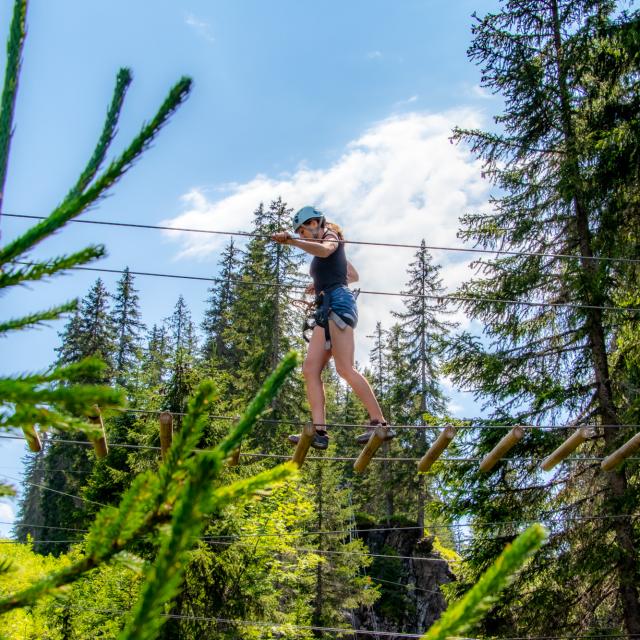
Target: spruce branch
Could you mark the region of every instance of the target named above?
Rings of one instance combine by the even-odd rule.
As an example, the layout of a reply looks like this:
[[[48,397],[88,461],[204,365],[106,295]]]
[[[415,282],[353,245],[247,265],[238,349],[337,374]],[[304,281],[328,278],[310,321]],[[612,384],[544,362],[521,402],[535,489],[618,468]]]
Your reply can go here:
[[[72,364],[56,366],[46,373],[32,373],[21,375],[16,375],[6,378],[0,376],[0,385],[9,384],[15,381],[24,383],[25,382],[33,385],[59,381],[76,382],[80,382],[90,377],[98,377],[104,372],[106,365],[103,361],[95,357],[88,357]]]
[[[11,497],[16,495],[16,491],[13,486],[4,483],[0,483],[0,497]]]
[[[463,598],[450,606],[436,623],[428,630],[421,640],[441,640],[461,634],[479,620],[495,601],[500,591],[507,587],[524,564],[540,547],[548,536],[548,531],[542,526],[537,524],[530,527],[516,538],[513,543],[507,546],[502,553]]]
[[[0,215],[2,210],[11,140],[13,132],[13,124],[15,104],[19,81],[19,76],[24,42],[26,35],[26,22],[27,0],[15,0],[12,20],[7,48],[7,59],[0,111]]]
[[[12,331],[21,330],[37,326],[41,326],[46,323],[57,319],[64,314],[73,311],[77,308],[77,301],[71,301],[61,305],[48,309],[48,310],[35,313],[16,319],[10,319],[0,323],[0,335]]]
[[[220,451],[224,457],[228,456],[239,444],[244,435],[251,429],[255,421],[263,410],[267,407],[275,392],[282,384],[291,371],[294,369],[298,362],[298,354],[294,351],[290,351],[283,359],[274,372],[271,374],[257,394],[232,432],[215,448]]]
[[[12,570],[13,566],[13,562],[9,558],[5,557],[0,557],[0,575],[1,575],[5,574]]]
[[[154,640],[166,619],[162,615],[165,605],[178,594],[194,536],[199,535],[205,525],[204,516],[256,491],[286,480],[296,473],[296,466],[289,463],[217,490],[211,495],[208,488],[219,471],[219,467],[212,465],[201,456],[193,473],[185,483],[179,500],[175,505],[170,534],[163,543],[154,565],[149,572],[131,618],[118,640]]]
[[[0,274],[0,288],[4,288],[31,281],[37,281],[54,275],[60,272],[95,260],[103,257],[107,254],[103,245],[92,245],[75,253],[68,255],[60,256],[41,263],[27,263],[18,268],[9,268]]]
[[[124,550],[136,539],[150,533],[159,526],[171,521],[172,527],[164,539],[162,549],[167,553],[181,553],[187,537],[192,542],[209,514],[241,496],[246,497],[253,491],[291,476],[291,465],[285,465],[225,489],[211,490],[211,486],[230,450],[235,447],[252,426],[260,413],[272,400],[297,361],[297,354],[291,351],[267,380],[228,437],[211,452],[203,454],[196,452],[195,447],[202,434],[210,404],[218,393],[212,381],[202,382],[191,402],[181,430],[177,434],[165,460],[156,471],[149,471],[136,477],[130,487],[123,495],[118,508],[107,506],[99,512],[85,540],[85,557],[62,570],[52,573],[23,590],[0,599],[0,614],[32,604],[44,595],[76,580],[88,571],[111,559]],[[165,586],[154,581],[151,586],[144,586],[144,597],[151,602],[158,602],[156,592]],[[179,586],[180,575],[172,570],[167,582],[173,590]],[[169,556],[160,554],[160,571],[165,572]],[[0,379],[0,398],[2,392]]]
[[[226,506],[255,493],[267,486],[271,488],[275,486],[279,483],[290,479],[296,475],[298,471],[297,465],[293,463],[288,462],[280,465],[273,469],[262,472],[254,476],[237,481],[229,485],[217,489],[212,495],[212,502],[211,511],[218,511]]]
[[[77,182],[67,195],[66,200],[76,197],[85,190],[97,173],[104,160],[109,147],[114,138],[123,103],[127,90],[131,83],[132,77],[130,69],[122,67],[118,72],[112,99],[100,137],[92,156]]]
[[[122,154],[108,166],[92,185],[79,195],[66,198],[46,219],[35,225],[0,251],[0,266],[24,254],[40,242],[60,229],[70,220],[76,217],[106,195],[107,191],[130,169],[141,154],[149,147],[156,136],[172,115],[184,101],[190,92],[192,81],[185,76],[172,89],[156,114],[151,121],[143,126],[140,132]]]

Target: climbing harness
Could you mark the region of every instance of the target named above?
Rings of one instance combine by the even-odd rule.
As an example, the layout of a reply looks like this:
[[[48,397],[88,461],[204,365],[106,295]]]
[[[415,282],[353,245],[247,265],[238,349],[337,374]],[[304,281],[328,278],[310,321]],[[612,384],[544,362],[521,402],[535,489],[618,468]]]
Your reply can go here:
[[[325,330],[325,348],[329,349],[331,346],[328,323],[324,318],[333,320],[340,329],[344,329],[347,326],[353,326],[353,319],[349,316],[346,320],[338,314],[334,312],[328,304],[331,299],[322,292],[316,296],[315,301],[298,300],[293,303],[304,310],[304,317],[302,327],[302,334],[305,341],[309,344],[313,330],[317,326],[322,326]],[[361,289],[354,289],[352,292],[356,301]]]
[[[312,315],[309,315],[305,318],[303,330],[303,336],[308,343],[310,339],[308,332],[317,326],[324,328],[325,338],[325,350],[331,349],[331,339],[329,327],[329,320],[331,320],[337,325],[339,329],[343,330],[348,326],[354,327],[358,318],[346,312],[338,313],[332,307],[332,292],[344,287],[344,285],[335,285],[316,295],[314,305],[315,309]],[[361,289],[350,290],[356,301]]]

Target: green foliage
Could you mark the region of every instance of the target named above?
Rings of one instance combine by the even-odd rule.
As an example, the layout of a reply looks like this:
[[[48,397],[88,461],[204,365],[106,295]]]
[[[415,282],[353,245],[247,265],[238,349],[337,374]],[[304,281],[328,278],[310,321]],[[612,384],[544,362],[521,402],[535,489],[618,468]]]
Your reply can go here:
[[[5,595],[17,590],[23,589],[49,572],[61,569],[69,565],[71,561],[68,557],[55,558],[34,553],[31,544],[20,544],[4,541],[0,547],[0,557],[4,563],[11,557],[11,570],[0,574],[0,595]],[[2,632],[4,636],[11,639],[25,638],[41,638],[50,637],[51,627],[49,623],[51,615],[51,601],[41,603],[29,611],[21,609],[2,616]]]
[[[14,9],[10,30],[10,34],[7,46],[7,63],[5,73],[0,110],[0,211],[3,205],[10,145],[13,130],[13,119],[19,79],[22,51],[26,34],[26,20],[27,0],[15,0]]]
[[[289,225],[291,210],[279,197],[266,208],[262,203],[254,212],[253,233],[258,234],[247,243],[238,275],[234,277],[227,314],[234,322],[223,322],[222,339],[230,359],[219,367],[232,373],[228,388],[240,407],[256,392],[256,382],[262,371],[271,369],[288,349],[302,347],[301,337],[298,333],[300,313],[292,307],[287,289],[279,285],[301,281],[300,266],[302,258],[292,246],[272,242],[266,238]],[[293,375],[271,408],[271,417],[275,419],[295,419],[303,415],[300,400],[304,395],[301,377]],[[280,425],[275,426],[256,440],[250,439],[250,445],[278,453],[289,452],[283,446],[283,437],[286,433]]]
[[[297,362],[297,355],[291,352],[267,380],[243,416],[225,439],[213,451],[197,453],[194,448],[202,434],[208,405],[215,398],[215,391],[210,383],[202,383],[198,392],[190,403],[189,411],[166,459],[156,472],[148,472],[137,477],[123,497],[118,508],[106,507],[98,515],[86,539],[86,546],[82,557],[60,571],[52,573],[19,592],[0,599],[0,613],[29,605],[62,586],[73,582],[90,570],[108,561],[142,535],[155,531],[160,534],[160,546],[157,558],[142,587],[140,598],[122,637],[154,638],[164,619],[159,616],[163,607],[178,591],[183,573],[186,554],[204,525],[206,516],[265,487],[291,476],[296,471],[292,465],[285,465],[212,491],[211,484],[220,471],[223,461],[252,427],[256,419],[269,403]]]
[[[181,604],[175,613],[191,616],[188,620],[171,621],[173,635],[188,638],[206,637],[214,639],[261,636],[255,628],[232,625],[227,628],[205,619],[215,617],[244,620],[267,620],[279,624],[306,624],[310,622],[310,598],[317,566],[322,559],[318,554],[301,552],[300,547],[305,544],[304,530],[313,524],[314,506],[307,493],[304,481],[290,482],[250,503],[230,505],[220,517],[212,520],[205,533],[205,538],[190,557]]]
[[[118,75],[112,100],[98,144],[77,182],[49,216],[0,249],[0,290],[50,277],[103,256],[105,252],[102,246],[92,246],[75,253],[44,261],[29,261],[29,252],[75,217],[107,195],[110,189],[151,143],[172,114],[184,100],[190,91],[191,81],[185,77],[176,84],[152,120],[143,126],[140,132],[120,156],[111,162],[100,175],[99,171],[114,136],[124,97],[131,80],[130,72],[123,68]],[[93,428],[86,420],[90,408],[97,404],[105,409],[123,404],[123,395],[106,387],[87,385],[68,386],[81,379],[86,381],[102,371],[96,362],[75,357],[61,360],[63,364],[74,362],[73,369],[58,367],[48,373],[0,378],[0,405],[2,409],[1,428],[21,427],[28,430],[34,427],[89,431]],[[16,0],[8,45],[8,55],[0,116],[0,206],[4,191],[21,57],[26,31],[27,0]],[[0,337],[6,336],[9,332],[34,327],[55,319],[76,308],[77,302],[74,301],[19,318],[0,321]],[[90,355],[95,355],[99,350],[93,349]]]
[[[547,537],[547,531],[539,525],[533,525],[518,537],[512,544],[508,545],[502,553],[474,586],[459,602],[452,604],[437,622],[423,635],[423,640],[444,640],[449,637],[462,634],[477,622],[488,608],[494,603],[499,594],[513,579],[516,572],[522,567],[529,557],[537,551]]]
[[[402,561],[398,557],[398,552],[392,547],[384,544],[379,553],[385,557],[375,558],[370,571],[380,582],[380,600],[378,605],[380,613],[387,619],[392,620],[399,624],[409,617],[408,609],[410,602],[404,589],[398,588],[404,569]]]
[[[460,237],[482,248],[514,252],[478,259],[475,275],[459,292],[471,300],[463,305],[471,318],[484,324],[482,339],[465,332],[452,340],[445,371],[458,386],[472,390],[492,415],[480,425],[565,423],[605,425],[636,424],[637,388],[632,363],[639,338],[636,315],[593,308],[602,305],[624,306],[635,299],[637,268],[633,263],[591,259],[595,256],[638,259],[638,117],[637,39],[638,15],[618,12],[615,2],[517,0],[475,21],[469,55],[481,68],[484,86],[502,96],[505,108],[496,117],[496,131],[456,130],[454,138],[470,145],[497,191],[491,212],[473,212],[463,216]],[[466,547],[466,561],[458,589],[471,585],[499,553],[502,544],[517,533],[512,520],[536,520],[545,511],[554,519],[553,540],[534,560],[483,625],[489,635],[579,633],[613,625],[631,635],[640,633],[638,589],[638,530],[632,521],[615,515],[633,511],[640,495],[636,464],[606,475],[587,462],[560,466],[549,476],[525,459],[498,465],[490,474],[479,474],[476,465],[466,464],[440,470],[451,491],[441,509],[447,519],[467,518],[476,537]],[[563,430],[531,431],[518,446],[518,456],[544,457],[568,436]],[[634,429],[606,427],[579,450],[586,455],[602,456],[633,435]],[[457,438],[463,456],[483,457],[501,436],[500,431],[487,429],[471,438]],[[551,307],[567,301],[584,307]],[[604,517],[587,523],[579,519],[591,516]],[[541,254],[574,255],[574,260]],[[482,522],[505,523],[489,529]],[[504,300],[519,300],[523,305],[506,304]],[[551,305],[528,306],[533,301]]]
[[[140,334],[145,328],[141,320],[139,305],[139,297],[134,285],[134,278],[127,266],[118,283],[116,293],[114,297],[114,307],[112,313],[116,346],[114,357],[114,371],[116,375],[116,380],[119,385],[124,386],[132,379],[136,363],[139,359],[141,351],[141,339]]]

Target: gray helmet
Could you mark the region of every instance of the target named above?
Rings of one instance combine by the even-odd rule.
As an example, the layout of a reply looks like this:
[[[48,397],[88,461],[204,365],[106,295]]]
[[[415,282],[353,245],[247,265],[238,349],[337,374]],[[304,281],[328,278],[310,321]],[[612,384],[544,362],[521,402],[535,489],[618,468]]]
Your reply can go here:
[[[324,214],[318,210],[311,206],[305,206],[296,212],[292,219],[292,226],[295,232],[303,224],[313,219],[319,219],[323,224],[324,220]]]

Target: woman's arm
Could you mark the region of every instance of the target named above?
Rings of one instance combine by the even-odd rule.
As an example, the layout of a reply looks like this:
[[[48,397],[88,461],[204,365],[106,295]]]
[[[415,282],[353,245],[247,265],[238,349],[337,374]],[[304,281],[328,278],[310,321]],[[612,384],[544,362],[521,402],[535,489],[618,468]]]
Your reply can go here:
[[[339,244],[337,238],[323,240],[321,241],[306,240],[292,237],[288,232],[282,232],[273,234],[272,239],[277,242],[284,244],[288,244],[297,247],[314,256],[325,258],[332,254],[338,248]]]
[[[347,283],[357,282],[359,279],[359,275],[357,271],[350,261],[347,261]]]

